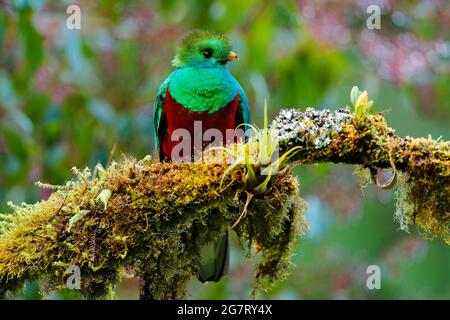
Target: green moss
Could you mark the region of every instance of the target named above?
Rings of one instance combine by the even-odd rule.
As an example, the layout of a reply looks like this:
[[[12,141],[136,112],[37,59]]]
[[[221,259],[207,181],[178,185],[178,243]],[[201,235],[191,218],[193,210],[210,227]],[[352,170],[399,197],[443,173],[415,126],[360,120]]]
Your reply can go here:
[[[152,163],[146,158],[140,161],[126,159],[99,171],[99,177],[92,177],[89,170],[74,170],[77,178],[60,187],[38,184],[55,191],[48,200],[31,205],[12,206],[15,213],[0,215],[0,294],[7,290],[20,290],[25,280],[40,278],[47,290],[64,289],[68,266],[76,265],[81,268],[81,293],[88,298],[103,298],[110,292],[118,280],[121,270],[134,270],[136,274],[146,280],[141,297],[167,300],[186,297],[186,281],[197,274],[201,248],[208,242],[218,238],[236,222],[235,231],[243,243],[247,243],[249,256],[253,255],[252,246],[262,248],[260,261],[255,267],[255,289],[252,296],[286,276],[295,242],[306,226],[303,216],[304,204],[298,194],[298,183],[289,170],[282,170],[268,180],[270,185],[263,184],[263,192],[254,192],[246,213],[241,215],[246,203],[248,191],[257,190],[247,182],[255,179],[259,184],[267,179],[260,174],[261,164],[252,165],[239,163],[232,168],[217,161],[227,159],[226,163],[237,163],[226,151],[216,151],[204,155],[205,164]],[[411,223],[416,225],[425,238],[440,237],[450,244],[450,143],[429,138],[401,138],[389,127],[381,113],[357,118],[346,109],[336,111],[308,109],[304,112],[293,110],[282,110],[274,125],[278,131],[281,155],[295,147],[300,151],[290,160],[299,160],[303,163],[338,162],[361,165],[355,172],[364,177],[363,185],[367,184],[373,173],[381,169],[391,169],[399,174],[395,217],[405,231]],[[258,150],[253,143],[248,143],[250,155],[257,158]],[[246,150],[245,146],[237,144],[229,150]]]
[[[99,177],[92,178],[89,170],[75,170],[77,178],[60,187],[50,187],[56,190],[48,200],[31,205],[13,206],[14,213],[2,215],[4,233],[0,237],[0,292],[21,290],[25,280],[39,279],[46,291],[58,290],[66,287],[69,266],[75,265],[81,268],[81,294],[88,298],[104,298],[119,280],[120,271],[132,269],[139,276],[146,279],[144,296],[159,299],[175,299],[186,297],[186,281],[197,274],[200,248],[208,242],[221,236],[237,219],[245,203],[246,195],[241,182],[242,168],[237,166],[223,184],[228,186],[224,191],[219,188],[220,181],[227,166],[219,164],[185,164],[153,163],[147,160],[125,159],[119,163],[114,163]],[[266,278],[273,282],[283,278],[288,269],[288,259],[292,252],[294,243],[304,224],[301,200],[298,196],[298,183],[289,172],[277,177],[273,184],[273,191],[264,197],[252,200],[245,218],[234,228],[241,240],[250,244],[255,241],[262,245],[262,261],[256,267],[256,289],[263,289],[260,279]],[[107,199],[101,199],[105,189],[109,190]]]
[[[381,170],[388,169],[394,172],[394,179],[379,187],[388,188],[395,184],[396,175],[400,176],[397,188],[397,209],[394,215],[401,228],[405,230],[412,224],[417,226],[421,235],[428,239],[440,237],[450,245],[450,142],[428,138],[399,137],[387,124],[382,114],[366,114],[362,117],[351,114],[347,108],[335,111],[308,109],[303,112],[296,110],[282,110],[275,121],[282,138],[281,148],[301,146],[302,150],[295,155],[293,159],[306,163],[332,162],[337,163],[357,164],[355,174],[361,177],[362,188],[373,182],[375,173]]]
[[[435,140],[429,138],[415,138],[407,137],[402,139],[395,135],[393,130],[387,126],[384,118],[380,115],[375,115],[366,119],[360,130],[365,134],[364,140],[360,142],[361,136],[356,138],[353,134],[348,134],[346,139],[354,139],[354,145],[360,144],[363,150],[361,162],[365,166],[359,166],[355,171],[362,179],[362,185],[367,185],[370,180],[371,173],[386,167],[390,168],[399,175],[396,193],[396,211],[393,216],[399,223],[402,230],[409,231],[409,225],[416,225],[422,237],[428,239],[441,238],[450,245],[450,142]],[[348,132],[353,132],[349,127]]]
[[[397,202],[396,207],[395,218],[399,222],[402,229],[407,231],[409,223],[417,226],[422,236],[427,239],[433,239],[440,236],[447,244],[450,244],[450,209],[449,204],[450,194],[449,181],[448,177],[435,177],[432,179],[423,176],[419,177],[411,173],[401,175],[400,183],[396,193]]]
[[[369,169],[365,168],[361,165],[357,165],[354,170],[353,175],[355,175],[359,177],[359,181],[361,192],[364,193],[364,190],[372,183],[373,183],[372,177]]]

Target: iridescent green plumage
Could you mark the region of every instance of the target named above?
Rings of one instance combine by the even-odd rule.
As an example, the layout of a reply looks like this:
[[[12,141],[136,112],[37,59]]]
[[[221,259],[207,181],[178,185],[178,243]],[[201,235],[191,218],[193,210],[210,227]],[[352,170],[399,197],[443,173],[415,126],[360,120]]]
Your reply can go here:
[[[193,121],[201,120],[218,127],[222,131],[235,128],[240,124],[249,122],[249,107],[246,95],[242,88],[226,67],[227,62],[237,59],[237,55],[231,51],[231,43],[226,37],[220,34],[203,31],[194,31],[184,38],[178,49],[175,57],[172,62],[175,69],[163,82],[158,92],[154,107],[155,145],[162,159],[171,159],[172,143],[169,138],[171,129],[182,128],[191,128]],[[202,248],[198,278],[202,281],[218,281],[226,271],[228,258],[228,232],[218,239],[213,239],[210,244]]]
[[[177,54],[173,60],[173,64],[176,68],[163,82],[158,92],[153,111],[155,128],[155,149],[158,149],[161,137],[161,123],[163,104],[168,88],[171,96],[186,108],[195,112],[207,112],[212,113],[224,107],[238,94],[239,98],[239,108],[244,123],[248,123],[250,119],[250,110],[245,92],[237,81],[226,68],[231,48],[230,41],[221,34],[204,31],[194,31],[184,38],[177,50]],[[212,56],[206,59],[203,53],[207,49],[212,49]]]
[[[178,47],[176,55],[172,62],[173,66],[177,68],[180,68],[188,66],[213,66],[218,60],[225,64],[228,60],[229,54],[231,50],[231,43],[227,37],[219,33],[214,33],[207,31],[193,31],[186,36]],[[202,54],[203,50],[208,49],[208,48],[213,49],[213,53],[210,59],[205,59],[204,55]]]

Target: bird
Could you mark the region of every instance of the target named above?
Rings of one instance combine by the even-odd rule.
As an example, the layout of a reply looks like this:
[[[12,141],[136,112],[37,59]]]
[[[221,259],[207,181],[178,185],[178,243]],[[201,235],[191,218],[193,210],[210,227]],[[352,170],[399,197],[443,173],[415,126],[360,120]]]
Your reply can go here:
[[[176,54],[172,62],[174,69],[162,83],[158,91],[153,108],[154,133],[155,137],[155,149],[160,161],[176,162],[172,153],[178,142],[171,137],[177,129],[183,129],[191,134],[191,156],[197,152],[201,151],[208,145],[202,142],[200,150],[194,150],[195,138],[194,122],[201,121],[203,134],[207,129],[218,129],[226,138],[226,130],[236,128],[242,124],[248,124],[250,120],[250,109],[247,96],[242,87],[227,69],[227,63],[238,60],[237,54],[231,50],[231,42],[224,34],[201,30],[194,30],[185,36],[176,50]],[[229,257],[229,236],[227,231],[224,235],[206,245],[200,251],[200,262],[197,277],[201,282],[218,281],[227,273]],[[223,144],[229,142],[223,139]]]

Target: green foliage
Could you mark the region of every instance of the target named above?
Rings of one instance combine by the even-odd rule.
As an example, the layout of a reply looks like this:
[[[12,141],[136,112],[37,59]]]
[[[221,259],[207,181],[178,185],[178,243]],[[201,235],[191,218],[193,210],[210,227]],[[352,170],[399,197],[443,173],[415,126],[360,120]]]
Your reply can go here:
[[[41,35],[40,35],[31,21],[33,16],[32,9],[27,7],[19,11],[18,30],[22,38],[23,45],[25,54],[25,60],[27,63],[27,71],[24,77],[32,77],[34,73],[42,62],[44,53],[43,50],[43,40]]]

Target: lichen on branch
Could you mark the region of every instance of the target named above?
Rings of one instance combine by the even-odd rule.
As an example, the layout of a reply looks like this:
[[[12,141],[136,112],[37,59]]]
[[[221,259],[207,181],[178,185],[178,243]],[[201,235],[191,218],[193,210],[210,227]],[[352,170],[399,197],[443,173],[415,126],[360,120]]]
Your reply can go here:
[[[20,290],[25,280],[40,279],[49,290],[64,288],[68,267],[73,265],[81,267],[81,293],[90,298],[101,298],[117,283],[121,270],[132,270],[145,280],[142,291],[141,299],[173,299],[186,297],[186,281],[197,274],[201,247],[222,235],[231,225],[249,254],[255,254],[252,245],[256,244],[261,256],[255,271],[255,290],[261,290],[286,276],[289,268],[289,258],[294,253],[295,242],[306,228],[303,213],[305,206],[299,195],[299,184],[288,167],[275,173],[271,179],[254,177],[262,169],[258,164],[250,168],[248,163],[236,162],[232,169],[224,162],[222,152],[208,153],[206,163],[185,164],[175,163],[156,163],[146,158],[139,161],[126,158],[98,171],[93,178],[88,168],[82,172],[76,170],[76,179],[58,187],[48,200],[31,205],[13,206],[14,213],[0,215],[0,294],[7,290]],[[293,109],[283,109],[272,124],[278,135],[281,155],[295,148],[288,160],[293,164],[329,162],[355,164],[380,187],[391,188],[397,180],[397,211],[394,215],[404,230],[409,224],[417,225],[422,235],[428,238],[440,237],[450,244],[450,142],[427,138],[400,138],[388,127],[382,114],[369,115],[367,97],[355,99],[358,112],[354,113],[347,107],[336,111],[308,109],[303,112]],[[377,170],[391,169],[395,177],[388,184],[381,184],[377,177]],[[237,144],[233,148],[258,153],[258,144],[253,141],[246,146]],[[248,191],[256,195],[249,202]],[[221,161],[214,161],[216,155]]]
[[[326,162],[355,164],[363,167],[377,184],[376,172],[382,169],[391,169],[398,178],[396,195],[397,199],[397,209],[394,215],[399,222],[402,229],[407,230],[409,224],[417,225],[423,237],[431,239],[438,237],[443,238],[446,243],[450,244],[450,141],[435,140],[430,137],[426,138],[399,137],[392,128],[388,127],[382,114],[367,114],[362,117],[358,117],[347,108],[341,108],[334,112],[327,110],[317,110],[309,108],[303,112],[294,109],[282,110],[274,122],[279,131],[281,148],[285,149],[295,146],[301,146],[301,150],[295,154],[292,160],[302,163],[315,163]]]

